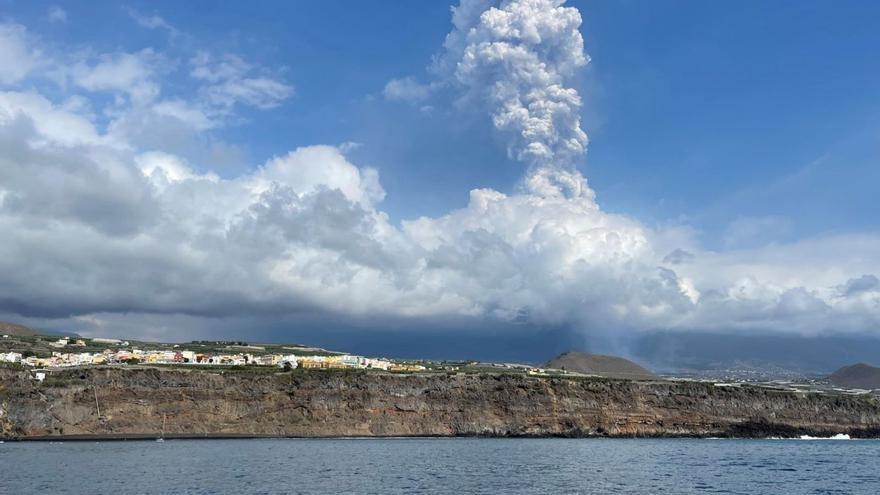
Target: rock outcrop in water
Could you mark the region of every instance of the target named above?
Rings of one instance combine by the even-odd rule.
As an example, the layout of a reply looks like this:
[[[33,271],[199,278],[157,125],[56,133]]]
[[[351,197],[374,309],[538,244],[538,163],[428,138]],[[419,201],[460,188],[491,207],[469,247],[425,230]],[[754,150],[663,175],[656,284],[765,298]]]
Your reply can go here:
[[[0,438],[156,437],[164,430],[167,437],[208,436],[439,436],[468,435],[523,436],[779,436],[848,434],[857,437],[880,436],[880,399],[875,396],[830,395],[791,392],[747,386],[729,388],[701,382],[635,381],[595,378],[560,378],[519,375],[407,375],[367,372],[296,371],[287,373],[265,372],[211,372],[202,370],[111,368],[53,371],[42,384],[35,381],[29,371],[0,368]]]

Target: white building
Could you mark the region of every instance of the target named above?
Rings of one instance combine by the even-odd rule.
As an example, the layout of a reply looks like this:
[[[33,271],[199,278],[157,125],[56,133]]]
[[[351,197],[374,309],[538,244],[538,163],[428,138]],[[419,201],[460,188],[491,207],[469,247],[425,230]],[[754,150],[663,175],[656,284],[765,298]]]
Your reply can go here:
[[[278,362],[277,366],[283,367],[288,364],[293,368],[296,368],[298,363],[298,359],[296,355],[286,355],[281,357]]]
[[[381,359],[376,359],[368,358],[364,360],[366,366],[373,369],[377,369],[388,370],[392,363],[389,361]]]
[[[0,354],[0,361],[14,363],[21,363],[22,359],[22,353],[10,352],[5,354]]]
[[[340,359],[343,365],[347,367],[360,368],[366,367],[366,359],[360,356],[352,355],[343,355]]]

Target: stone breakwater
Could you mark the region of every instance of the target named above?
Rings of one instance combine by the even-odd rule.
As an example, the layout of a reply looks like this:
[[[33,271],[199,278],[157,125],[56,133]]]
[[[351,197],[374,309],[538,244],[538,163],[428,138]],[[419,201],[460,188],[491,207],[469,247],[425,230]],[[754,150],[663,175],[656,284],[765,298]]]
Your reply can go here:
[[[365,372],[294,371],[286,373],[135,368],[95,368],[52,372],[41,384],[27,371],[0,368],[0,439],[83,438],[146,438],[162,435],[173,437],[299,436],[304,437],[353,436],[657,436],[752,437],[847,434],[856,437],[880,437],[880,399],[876,396],[829,395],[791,392],[748,386],[719,388],[709,383],[490,375],[398,374]]]

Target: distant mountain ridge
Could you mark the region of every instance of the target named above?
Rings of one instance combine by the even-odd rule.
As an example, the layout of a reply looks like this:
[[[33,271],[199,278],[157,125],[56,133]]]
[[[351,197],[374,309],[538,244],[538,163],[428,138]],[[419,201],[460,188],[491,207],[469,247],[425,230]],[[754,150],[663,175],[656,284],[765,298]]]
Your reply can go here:
[[[865,389],[880,389],[880,367],[876,367],[863,363],[859,363],[854,365],[842,367],[830,375],[829,379],[832,384],[842,387]]]
[[[544,368],[562,369],[575,372],[616,378],[637,379],[641,380],[658,378],[655,374],[643,367],[631,361],[621,357],[580,352],[565,352],[545,363]]]
[[[0,335],[21,336],[56,336],[79,337],[77,333],[62,331],[49,331],[37,329],[14,323],[4,321],[0,321]]]
[[[46,333],[24,326],[10,322],[0,321],[0,335],[25,336],[31,336],[42,335]]]

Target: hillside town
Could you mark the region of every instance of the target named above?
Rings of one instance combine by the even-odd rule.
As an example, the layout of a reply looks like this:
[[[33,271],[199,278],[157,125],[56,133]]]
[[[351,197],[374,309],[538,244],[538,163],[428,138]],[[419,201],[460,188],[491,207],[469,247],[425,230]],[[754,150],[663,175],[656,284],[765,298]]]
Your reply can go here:
[[[121,348],[107,348],[100,352],[76,352],[72,350],[78,347],[87,347],[84,339],[71,339],[64,337],[50,344],[52,347],[65,350],[54,351],[48,356],[26,355],[20,352],[12,352],[0,353],[0,362],[12,363],[35,368],[56,368],[101,365],[132,365],[136,364],[159,365],[228,366],[272,366],[286,368],[315,369],[373,369],[386,371],[409,372],[426,370],[423,365],[397,362],[385,359],[379,359],[347,354],[326,355],[280,354],[258,354],[242,352],[234,353],[214,353],[198,352],[182,348],[175,344],[172,349],[144,350],[129,346],[129,342],[112,339],[92,339],[93,343],[116,345]]]

